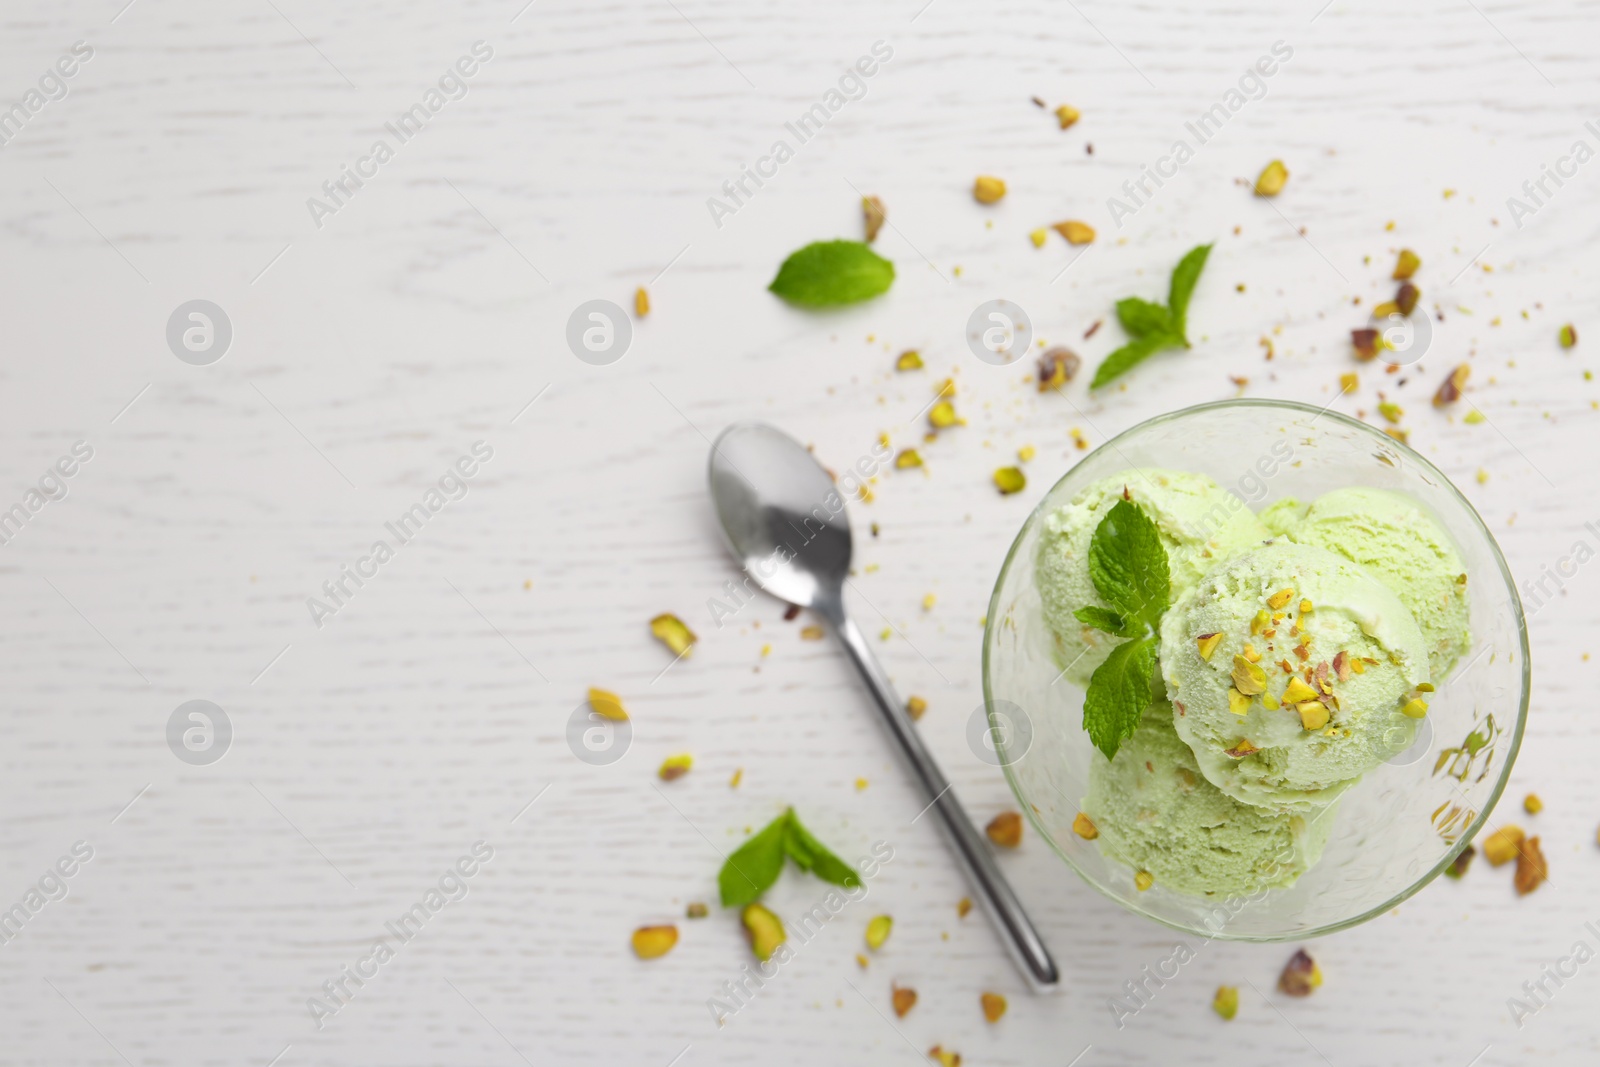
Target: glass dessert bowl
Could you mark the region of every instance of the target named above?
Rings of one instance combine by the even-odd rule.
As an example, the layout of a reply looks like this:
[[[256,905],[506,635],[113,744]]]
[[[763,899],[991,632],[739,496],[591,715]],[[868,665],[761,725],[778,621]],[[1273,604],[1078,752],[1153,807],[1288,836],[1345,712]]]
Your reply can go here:
[[[1439,471],[1415,452],[1368,425],[1326,410],[1287,401],[1233,400],[1193,407],[1143,422],[1096,449],[1062,477],[1031,513],[1007,555],[992,597],[984,641],[983,682],[995,752],[1033,828],[1093,887],[1133,911],[1203,937],[1263,941],[1310,937],[1360,923],[1406,900],[1449,866],[1482,826],[1505,786],[1522,736],[1529,694],[1528,648],[1522,607],[1503,555],[1473,508]],[[1085,731],[1083,706],[1091,674],[1122,640],[1073,621],[1073,606],[1099,602],[1083,561],[1094,525],[1123,496],[1147,511],[1166,543],[1174,596],[1152,640],[1162,652],[1151,690],[1158,697],[1110,762]],[[1305,576],[1291,597],[1265,593],[1297,584],[1284,574]]]

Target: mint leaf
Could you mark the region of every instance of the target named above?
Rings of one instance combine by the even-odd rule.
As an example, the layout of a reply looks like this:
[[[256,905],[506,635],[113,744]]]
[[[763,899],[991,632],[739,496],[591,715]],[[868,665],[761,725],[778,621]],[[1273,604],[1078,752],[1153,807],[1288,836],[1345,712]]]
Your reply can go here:
[[[790,255],[781,266],[768,289],[791,303],[804,306],[819,307],[856,303],[879,295],[888,290],[895,277],[893,264],[875,253],[863,242],[845,240],[810,243]]]
[[[1169,304],[1173,325],[1173,332],[1183,339],[1184,346],[1188,346],[1186,331],[1188,306],[1194,289],[1212,248],[1211,244],[1197,246],[1187,253],[1174,269],[1171,277],[1169,291]]]
[[[1174,329],[1171,315],[1166,307],[1137,297],[1129,297],[1117,302],[1116,309],[1119,320],[1130,336],[1137,338],[1152,334],[1170,334],[1180,332]]]
[[[1123,741],[1132,736],[1143,713],[1153,701],[1152,684],[1157,662],[1157,638],[1153,635],[1117,645],[1091,677],[1084,704],[1084,726],[1094,744],[1108,759],[1112,759]]]
[[[1169,285],[1169,305],[1165,306],[1137,297],[1129,297],[1117,302],[1116,309],[1119,320],[1132,340],[1106,357],[1097,369],[1090,386],[1091,390],[1100,388],[1132,369],[1157,351],[1175,347],[1190,347],[1186,334],[1188,308],[1192,294],[1213,245],[1208,244],[1199,246],[1188,252],[1173,270]]]
[[[785,849],[798,866],[827,882],[848,888],[860,885],[860,879],[856,871],[837,857],[807,831],[790,809],[789,813],[788,833],[785,839]]]
[[[722,906],[728,907],[752,903],[774,884],[782,870],[786,841],[792,816],[792,808],[787,810],[747,841],[726,860],[718,875],[718,884]]]
[[[829,883],[849,888],[860,885],[861,881],[857,872],[828,849],[805,829],[790,807],[747,841],[726,860],[718,875],[719,894],[723,907],[741,906],[757,901],[776,881],[781,873],[786,855],[802,869]]]
[[[1168,348],[1183,346],[1181,338],[1168,334],[1152,334],[1134,340],[1109,354],[1098,367],[1090,385],[1091,390],[1100,388],[1133,368],[1155,352]]]
[[[1082,623],[1113,635],[1123,637],[1135,637],[1143,635],[1144,630],[1133,625],[1116,612],[1092,605],[1088,605],[1075,611],[1074,616]]]
[[[1170,604],[1170,575],[1167,554],[1156,525],[1137,505],[1126,499],[1117,502],[1100,521],[1092,535],[1089,552],[1089,572],[1097,594],[1126,620],[1152,631]]]

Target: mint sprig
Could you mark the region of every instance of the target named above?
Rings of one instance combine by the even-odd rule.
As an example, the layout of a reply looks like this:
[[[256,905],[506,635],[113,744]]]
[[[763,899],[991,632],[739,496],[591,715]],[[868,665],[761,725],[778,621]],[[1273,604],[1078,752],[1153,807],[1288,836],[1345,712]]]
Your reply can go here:
[[[1144,711],[1153,703],[1160,621],[1170,606],[1170,566],[1157,526],[1136,504],[1125,498],[1117,502],[1100,521],[1091,538],[1088,563],[1091,580],[1099,596],[1111,607],[1085,606],[1074,613],[1081,622],[1126,640],[1116,646],[1091,676],[1084,704],[1084,726],[1094,744],[1111,760],[1123,741],[1133,734]]]
[[[1213,245],[1207,244],[1191,249],[1173,270],[1169,285],[1168,303],[1163,305],[1136,297],[1125,298],[1116,304],[1118,318],[1130,338],[1128,343],[1109,354],[1096,370],[1090,389],[1098,389],[1132,369],[1154,353],[1172,348],[1191,347],[1186,334],[1188,308],[1196,284]]]
[[[791,806],[748,840],[727,859],[718,875],[719,894],[723,907],[739,906],[757,901],[776,881],[782,871],[785,857],[792,859],[800,869],[832,884],[850,888],[861,884],[859,874],[815,838],[801,823]]]
[[[768,289],[793,304],[811,307],[824,307],[861,302],[881,294],[889,289],[895,277],[894,264],[871,250],[864,242],[845,240],[810,243],[790,255],[784,262]]]

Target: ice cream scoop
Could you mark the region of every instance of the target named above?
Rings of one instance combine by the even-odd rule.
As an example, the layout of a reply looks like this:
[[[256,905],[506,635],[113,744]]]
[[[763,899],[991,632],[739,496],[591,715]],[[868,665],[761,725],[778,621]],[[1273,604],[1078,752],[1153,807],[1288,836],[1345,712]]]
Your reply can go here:
[[[1302,807],[1330,802],[1368,770],[1411,745],[1419,717],[1426,714],[1425,686],[1430,676],[1426,642],[1407,607],[1370,570],[1324,549],[1277,539],[1222,564],[1180,598],[1162,620],[1160,661],[1178,736],[1189,745],[1205,778],[1242,804]]]
[[[1471,645],[1465,564],[1451,536],[1425,506],[1408,494],[1366,487],[1350,487],[1331,491],[1304,507],[1292,499],[1277,502],[1262,513],[1266,526],[1298,543],[1321,547],[1366,567],[1398,596],[1411,612],[1427,643],[1432,679],[1440,682]]]
[[[1090,485],[1042,520],[1036,571],[1044,617],[1054,634],[1056,659],[1070,681],[1083,686],[1119,639],[1081,623],[1073,613],[1086,606],[1109,607],[1098,595],[1088,570],[1089,547],[1096,527],[1119,499],[1132,499],[1156,525],[1166,549],[1173,597],[1194,586],[1212,566],[1270,537],[1270,533],[1243,502],[1203,474],[1156,469],[1130,469]]]
[[[1160,700],[1146,712],[1134,734],[1122,744],[1113,760],[1097,758],[1091,764],[1089,786],[1082,808],[1096,829],[1103,854],[1153,876],[1154,884],[1181,892],[1211,895],[1245,895],[1267,888],[1288,886],[1318,860],[1334,824],[1331,809],[1296,811],[1256,807],[1239,803],[1213,786],[1200,771],[1192,752],[1174,731],[1172,705]]]

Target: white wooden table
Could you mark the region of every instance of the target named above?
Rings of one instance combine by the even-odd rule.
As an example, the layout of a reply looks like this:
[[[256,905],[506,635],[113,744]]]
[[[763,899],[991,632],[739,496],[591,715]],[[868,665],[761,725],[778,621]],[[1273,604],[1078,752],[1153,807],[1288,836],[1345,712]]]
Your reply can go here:
[[[1417,249],[1424,304],[1444,311],[1422,370],[1387,379],[1372,367],[1337,410],[1373,413],[1380,383],[1404,408],[1414,444],[1466,488],[1524,580],[1586,543],[1598,549],[1594,356],[1598,164],[1585,163],[1517,226],[1506,200],[1594,132],[1593,6],[1452,0],[1221,5],[904,2],[776,5],[680,0],[310,4],[303,0],[14,2],[3,14],[1,101],[25,104],[0,155],[5,343],[0,411],[0,510],[12,507],[80,440],[93,453],[0,549],[5,609],[0,908],[19,901],[80,840],[94,853],[0,950],[0,1061],[9,1064],[910,1064],[938,1042],[973,1064],[1591,1064],[1599,1051],[1600,962],[1582,967],[1519,1029],[1506,1002],[1600,924],[1594,638],[1600,578],[1585,566],[1531,620],[1537,683],[1526,743],[1502,811],[1542,834],[1553,882],[1517,900],[1505,868],[1434,885],[1390,916],[1313,944],[1328,981],[1305,1002],[1272,991],[1291,946],[1209,945],[1120,1030],[1107,1003],[1176,940],[1088,891],[1036,838],[1002,860],[1067,971],[1060,997],[1029,997],[978,914],[956,918],[963,887],[841,656],[759,598],[718,628],[707,605],[737,573],[719,548],[703,485],[708,436],[741,417],[775,421],[844,466],[882,434],[913,444],[933,380],[955,372],[968,426],[922,448],[927,469],[883,477],[871,505],[855,505],[862,618],[901,689],[928,698],[922,730],[979,819],[1013,804],[1000,774],[967,751],[964,726],[980,699],[980,622],[1002,555],[1029,507],[1092,444],[1156,413],[1237,392],[1329,403],[1351,363],[1346,332],[1388,295],[1395,250]],[[749,960],[735,917],[713,905],[720,855],[788,804],[847,857],[886,840],[896,855],[870,889],[720,1029],[705,1005]],[[1195,350],[1157,358],[1106,397],[1044,395],[966,350],[965,318],[980,301],[1003,296],[1028,309],[1039,337],[1097,361],[1121,339],[1115,323],[1082,340],[1121,295],[1158,295],[1182,250],[1218,241],[1192,312]],[[859,234],[859,193],[881,195],[891,219],[877,245],[900,273],[885,299],[827,315],[798,313],[763,290],[784,255],[809,240]],[[1119,229],[1106,206],[1280,40],[1293,54]],[[591,367],[567,350],[567,317],[592,298],[628,305],[641,284],[654,303],[620,362]],[[567,721],[591,684],[618,690],[634,715],[631,749],[608,767],[580,763],[566,745]],[[380,965],[361,964],[378,938],[481,839],[493,852],[450,903]],[[493,457],[382,566],[357,561],[480,440]],[[168,717],[195,698],[223,707],[234,731],[225,759],[190,766],[167,747]],[[221,361],[191,366],[167,345],[168,317],[195,298],[223,308],[233,336]],[[881,40],[893,55],[804,145],[785,130]],[[782,138],[795,153],[717,225],[706,202]],[[1430,408],[1437,381],[1465,358],[1484,425]],[[318,628],[305,603],[345,565],[376,571]],[[701,634],[695,655],[674,665],[645,622],[673,610]],[[1026,233],[1063,217],[1089,220],[1100,236],[1079,261],[1057,236],[1036,251]],[[306,1002],[356,966],[375,971],[319,1029]],[[644,964],[627,947],[635,925],[677,921],[676,951]],[[1001,499],[989,479],[1024,444],[1037,448],[1025,493]],[[79,40],[90,48],[58,99],[24,97]],[[864,972],[853,962],[866,919],[894,915],[895,935]],[[811,906],[821,886],[790,871],[768,898],[779,913]],[[1293,176],[1271,204],[1238,185],[1275,157]],[[426,95],[479,40],[491,55],[429,109]],[[1240,1017],[1223,1025],[1208,1007],[1218,982],[1242,987]],[[992,209],[968,195],[977,173],[1003,176],[1011,193]],[[427,123],[405,140],[384,127],[419,102]],[[321,189],[349,166],[370,176],[334,202]],[[658,761],[691,751],[692,774],[662,786]],[[891,1024],[893,982],[918,989],[919,1006]],[[1030,96],[1083,111],[1066,133]],[[977,1010],[984,989],[1011,999],[998,1026]],[[894,374],[894,354],[914,346],[929,370]],[[1549,807],[1533,820],[1512,809],[1533,788]],[[683,920],[689,901],[713,901],[710,919]]]

